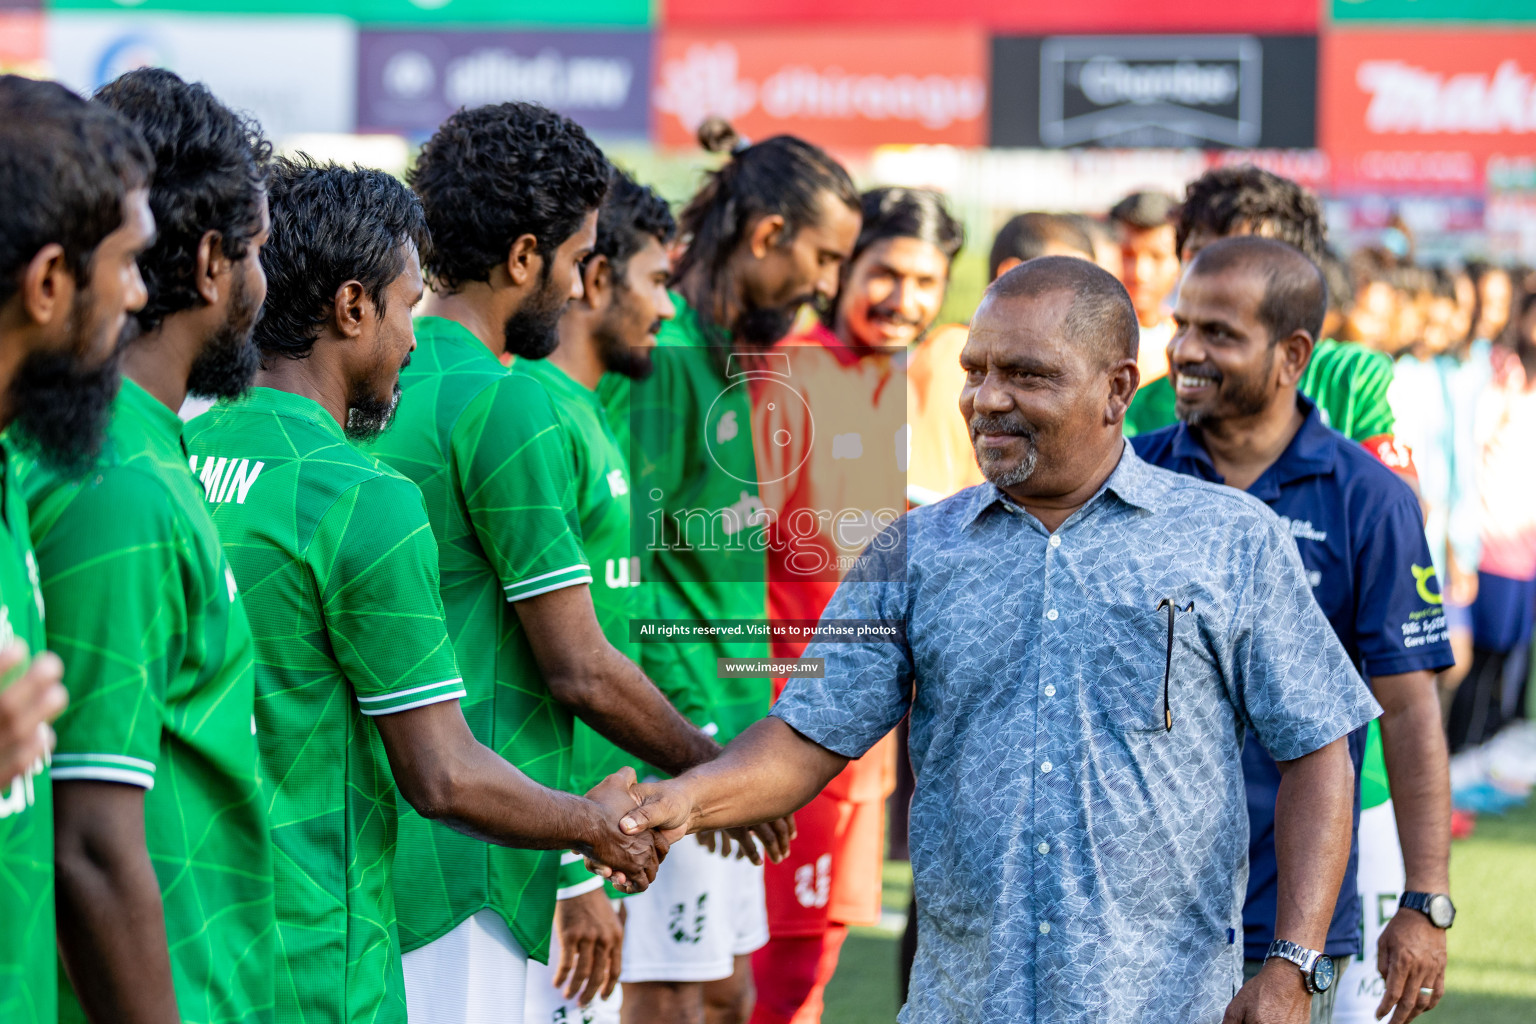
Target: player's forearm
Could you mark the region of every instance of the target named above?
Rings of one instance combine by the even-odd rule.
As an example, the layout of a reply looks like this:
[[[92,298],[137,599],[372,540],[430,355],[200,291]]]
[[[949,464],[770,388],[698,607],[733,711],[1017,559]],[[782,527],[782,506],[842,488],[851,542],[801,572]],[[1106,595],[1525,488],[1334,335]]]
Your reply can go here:
[[[608,645],[592,654],[592,667],[549,680],[552,693],[587,725],[622,749],[675,776],[715,758],[721,746],[686,719],[633,662]]]
[[[1376,680],[1375,687],[1385,710],[1380,721],[1383,753],[1405,867],[1408,891],[1448,892],[1449,884],[1450,811],[1451,807],[1448,753],[1432,674],[1427,672]]]
[[[1276,937],[1296,942],[1315,950],[1323,948],[1349,856],[1353,818],[1354,776],[1345,739],[1340,739],[1310,754],[1279,765],[1282,775],[1275,811],[1275,843],[1278,873]]]
[[[690,832],[754,824],[783,818],[809,803],[846,765],[849,759],[821,747],[771,715],[736,737],[716,759],[694,768],[675,781],[682,787],[693,810],[688,828]]]
[[[56,786],[55,854],[58,949],[75,992],[88,1019],[99,1024],[177,1024],[179,1017],[172,977],[159,884],[143,840],[141,809],[137,837],[116,829],[76,797],[83,786],[130,790],[121,784],[68,782]]]

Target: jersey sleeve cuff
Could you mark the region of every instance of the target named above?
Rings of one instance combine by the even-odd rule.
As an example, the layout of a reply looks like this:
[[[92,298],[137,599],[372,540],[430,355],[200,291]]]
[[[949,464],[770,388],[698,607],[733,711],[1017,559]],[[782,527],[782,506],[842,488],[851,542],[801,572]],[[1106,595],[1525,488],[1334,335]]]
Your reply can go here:
[[[153,762],[123,755],[91,753],[55,753],[52,758],[51,778],[56,781],[99,781],[126,784],[152,790],[155,783],[156,766]]]
[[[582,856],[571,851],[566,851],[562,853],[558,877],[557,900],[566,900],[586,893],[602,887],[605,879],[587,870]]]
[[[574,565],[533,576],[505,585],[506,600],[513,603],[570,586],[592,583],[591,568],[583,562]]]
[[[428,705],[466,696],[462,678],[454,678],[439,682],[406,688],[388,693],[358,697],[359,709],[364,715],[375,716],[397,713]]]

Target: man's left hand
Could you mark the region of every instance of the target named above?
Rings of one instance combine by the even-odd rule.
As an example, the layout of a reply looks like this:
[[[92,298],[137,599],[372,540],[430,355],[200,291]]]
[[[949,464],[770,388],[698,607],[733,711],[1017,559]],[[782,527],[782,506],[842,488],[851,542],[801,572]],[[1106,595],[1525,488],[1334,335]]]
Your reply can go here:
[[[1378,941],[1378,970],[1385,980],[1385,994],[1374,1015],[1380,1020],[1396,1005],[1390,1024],[1404,1024],[1437,1005],[1443,995],[1447,957],[1445,931],[1434,926],[1425,915],[1416,911],[1399,909],[1383,930]],[[1432,989],[1432,995],[1422,995],[1420,989]]]
[[[605,999],[611,995],[619,979],[623,946],[623,928],[603,889],[597,888],[581,895],[556,902],[555,927],[560,943],[560,956],[553,981],[557,988],[562,987],[565,999],[578,998],[579,1005],[586,1006],[598,995]]]
[[[1267,961],[1258,975],[1244,984],[1227,1008],[1223,1020],[1223,1024],[1307,1024],[1310,1016],[1310,999],[1299,971],[1292,963],[1276,958]]]

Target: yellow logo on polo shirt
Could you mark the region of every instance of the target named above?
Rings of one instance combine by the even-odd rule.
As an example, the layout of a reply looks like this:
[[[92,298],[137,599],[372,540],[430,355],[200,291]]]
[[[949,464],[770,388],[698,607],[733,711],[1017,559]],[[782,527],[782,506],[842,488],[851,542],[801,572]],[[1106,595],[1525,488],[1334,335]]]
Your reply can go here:
[[[1424,567],[1412,565],[1411,570],[1415,579],[1417,593],[1422,600],[1431,605],[1440,605],[1444,602],[1442,595],[1431,591],[1428,586],[1429,581],[1436,579],[1436,570],[1432,564]]]

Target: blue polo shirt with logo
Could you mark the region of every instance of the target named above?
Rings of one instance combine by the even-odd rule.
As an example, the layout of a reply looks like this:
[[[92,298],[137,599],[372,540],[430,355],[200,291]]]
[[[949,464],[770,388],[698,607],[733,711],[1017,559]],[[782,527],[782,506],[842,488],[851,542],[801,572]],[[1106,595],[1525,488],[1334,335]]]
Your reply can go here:
[[[1324,424],[1313,402],[1297,395],[1306,420],[1281,456],[1247,491],[1267,504],[1287,523],[1301,555],[1315,597],[1352,661],[1366,679],[1421,670],[1438,671],[1453,664],[1439,590],[1418,503],[1410,488],[1366,450]],[[1244,915],[1245,957],[1263,959],[1274,936],[1278,875],[1274,846],[1274,812],[1280,777],[1276,763],[1254,737],[1247,738],[1243,758],[1250,828],[1250,873]],[[1224,482],[1195,433],[1182,423],[1131,440],[1138,454],[1151,464],[1213,482]],[[1361,911],[1356,882],[1358,843],[1352,839],[1349,861],[1324,952],[1336,956],[1359,954]],[[1356,772],[1355,832],[1359,822],[1359,780],[1367,733],[1363,727],[1350,735],[1347,741]]]

